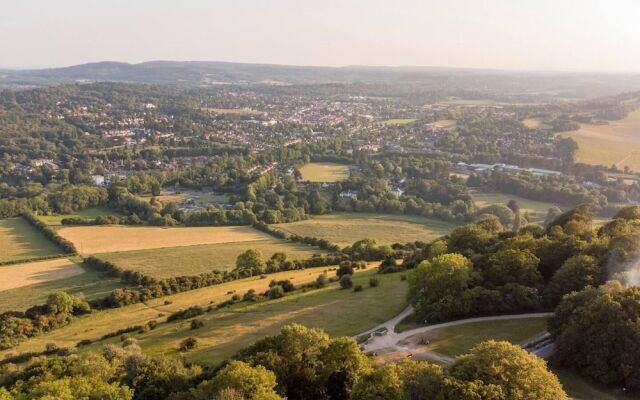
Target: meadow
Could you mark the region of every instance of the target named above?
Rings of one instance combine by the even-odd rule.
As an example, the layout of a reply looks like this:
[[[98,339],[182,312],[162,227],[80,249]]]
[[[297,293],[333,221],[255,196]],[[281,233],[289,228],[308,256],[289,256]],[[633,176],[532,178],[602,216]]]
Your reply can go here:
[[[42,216],[38,216],[38,219],[48,225],[57,226],[62,226],[62,219],[70,218],[94,219],[100,216],[119,215],[116,211],[109,209],[105,207],[92,207],[80,210],[79,210],[72,214],[61,214]]]
[[[69,278],[84,272],[78,265],[67,259],[63,258],[25,263],[0,266],[0,272],[3,278],[0,282],[0,292],[25,286],[61,279]]]
[[[385,125],[407,125],[412,123],[416,121],[418,119],[410,118],[397,118],[395,119],[390,119],[383,121],[384,126]]]
[[[368,271],[354,275],[354,285],[362,284],[365,289],[361,292],[341,289],[336,282],[323,289],[304,292],[300,291],[280,299],[253,304],[245,303],[223,310],[208,313],[198,318],[204,322],[204,327],[192,331],[187,320],[158,326],[155,330],[136,336],[144,351],[150,354],[176,354],[180,341],[191,336],[196,337],[199,342],[198,351],[184,354],[189,361],[197,361],[208,364],[216,364],[231,356],[239,350],[266,336],[276,334],[286,324],[297,323],[326,330],[331,336],[353,336],[381,323],[398,314],[405,306],[406,282],[400,280],[398,274],[376,275],[380,282],[380,286],[372,288],[367,284],[376,271]]]
[[[508,341],[515,344],[523,344],[532,339],[539,336],[546,331],[547,318],[542,317],[533,318],[506,320],[484,321],[442,328],[412,337],[406,340],[412,343],[418,343],[422,338],[429,341],[428,350],[454,357],[466,353],[473,347],[481,342],[488,340]]]
[[[225,271],[234,269],[237,256],[248,249],[256,249],[262,253],[265,260],[276,252],[285,252],[290,260],[305,259],[323,252],[317,248],[306,245],[287,242],[283,240],[271,238],[265,240],[199,245],[120,252],[101,254],[96,255],[101,259],[109,261],[124,269],[138,271],[144,274],[160,279],[168,277],[183,275],[194,275],[215,270]]]
[[[526,199],[521,197],[505,193],[491,192],[475,192],[471,194],[477,207],[482,208],[491,205],[497,204],[506,206],[511,199],[516,200],[520,206],[522,216],[523,214],[528,213],[530,222],[541,222],[545,219],[548,209],[554,206],[562,207],[558,204],[548,202],[544,202]]]
[[[254,288],[258,293],[265,292],[271,279],[278,280],[289,279],[296,285],[312,282],[324,271],[328,271],[326,267],[319,267],[292,271],[288,271],[271,274],[264,279],[257,277],[248,278],[181,293],[119,308],[105,310],[80,317],[71,324],[45,334],[37,336],[19,344],[10,350],[0,351],[0,358],[9,353],[19,353],[29,351],[41,351],[47,343],[54,343],[61,347],[73,347],[81,340],[87,339],[96,340],[109,333],[132,326],[145,324],[150,321],[163,321],[168,314],[196,305],[206,306],[228,300],[234,292],[241,295]],[[375,312],[362,311],[370,306],[358,304],[359,317],[369,318],[378,313],[378,308],[371,307]],[[405,296],[404,290],[394,290],[393,285],[389,285],[390,294],[397,296],[404,306]],[[346,304],[335,305],[335,312],[339,313],[342,308],[352,307]],[[345,323],[358,324],[359,320],[351,315],[346,315],[353,320]],[[398,307],[393,313],[399,312],[402,307]],[[386,319],[387,315],[379,317],[382,320]],[[254,319],[251,324],[260,323]],[[357,272],[356,277],[360,274],[365,272]],[[206,326],[202,332],[207,332]],[[335,321],[326,321],[331,324]],[[330,297],[329,301],[334,302]]]
[[[69,277],[63,278],[59,276],[52,280],[38,282],[17,288],[0,291],[0,313],[8,311],[23,311],[34,305],[44,304],[50,294],[63,291],[80,296],[88,300],[100,299],[105,297],[114,289],[124,286],[118,278],[111,277],[102,272],[97,271],[78,263],[75,268],[79,269],[80,273]],[[4,270],[0,269],[4,276]]]
[[[322,182],[331,183],[341,181],[347,179],[349,176],[349,165],[325,162],[320,162],[316,163],[308,163],[299,168],[303,180],[313,182]]]
[[[458,123],[454,120],[439,120],[437,121],[432,123],[432,125],[434,125],[440,128],[444,128],[455,127],[457,124]]]
[[[535,118],[527,118],[522,121],[522,122],[527,128],[532,129],[550,129],[551,127],[543,122],[539,119]]]
[[[307,220],[292,223],[273,225],[277,228],[288,233],[292,234],[322,238],[339,245],[344,246],[352,244],[359,239],[372,238],[381,243],[392,244],[397,242],[402,243],[417,241],[428,242],[436,238],[448,234],[456,225],[442,221],[415,216],[360,213],[333,213],[328,215],[316,216]]]
[[[73,243],[81,254],[90,254],[148,249],[168,247],[187,246],[203,244],[214,244],[234,242],[246,242],[269,239],[272,237],[247,226],[217,227],[159,227],[117,226],[85,226],[65,227],[58,230],[58,234]]]
[[[615,165],[621,169],[627,166],[636,171],[640,171],[640,134],[640,108],[619,121],[612,121],[607,124],[598,125],[590,124],[583,124],[578,131],[564,132],[559,135],[573,138],[577,142],[579,147],[576,156],[576,161],[585,163],[608,166]]]
[[[0,262],[19,260],[24,260],[37,257],[52,256],[63,253],[60,249],[45,237],[36,229],[27,222],[21,218],[0,219]]]

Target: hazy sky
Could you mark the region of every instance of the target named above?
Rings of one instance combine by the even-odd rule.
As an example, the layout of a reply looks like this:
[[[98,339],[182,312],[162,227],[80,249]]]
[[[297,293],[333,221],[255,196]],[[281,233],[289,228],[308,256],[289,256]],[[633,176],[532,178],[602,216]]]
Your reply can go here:
[[[0,67],[35,67],[58,66],[106,60],[133,62],[153,60],[208,60],[313,65],[406,65],[538,69],[640,71],[640,0],[268,0],[3,0],[0,15]]]

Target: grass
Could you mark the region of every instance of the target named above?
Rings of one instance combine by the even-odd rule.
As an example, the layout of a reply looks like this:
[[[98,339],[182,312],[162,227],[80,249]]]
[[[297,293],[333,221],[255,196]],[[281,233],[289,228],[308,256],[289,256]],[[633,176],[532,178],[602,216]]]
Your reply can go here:
[[[477,207],[482,208],[487,206],[496,204],[505,205],[512,199],[516,200],[520,206],[521,211],[521,215],[528,213],[531,222],[540,222],[544,220],[549,208],[555,206],[559,206],[558,204],[525,199],[521,197],[509,194],[494,192],[482,193],[478,192],[472,194],[473,199]]]
[[[116,211],[109,209],[105,207],[93,207],[80,210],[72,214],[63,214],[43,216],[38,216],[38,219],[48,225],[55,226],[62,226],[62,219],[69,218],[73,218],[94,219],[100,216],[119,215]]]
[[[327,163],[310,163],[303,165],[300,169],[303,181],[332,183],[347,179],[349,176],[349,165],[325,162]]]
[[[574,399],[585,400],[597,399],[598,400],[639,400],[640,396],[631,396],[621,393],[621,391],[603,387],[600,385],[589,381],[570,371],[553,369],[553,371],[559,378],[565,390],[570,397]]]
[[[68,259],[62,258],[18,264],[14,264],[6,266],[0,266],[0,272],[3,278],[0,282],[0,292],[21,287],[60,279],[69,278],[84,272],[80,267]]]
[[[431,123],[434,125],[438,127],[443,128],[453,127],[457,125],[457,122],[454,120],[438,120],[438,121]]]
[[[540,120],[535,118],[527,118],[522,121],[522,122],[527,128],[532,129],[539,129],[537,128],[544,129],[548,129],[551,127]]]
[[[398,274],[378,276],[382,284],[375,288],[368,287],[367,283],[375,270],[354,275],[354,284],[362,284],[366,288],[361,292],[340,289],[336,283],[326,288],[307,292],[299,292],[275,301],[268,301],[255,304],[243,304],[227,310],[215,311],[200,317],[205,327],[195,330],[189,330],[189,321],[183,321],[162,325],[150,332],[137,336],[138,340],[144,351],[150,354],[175,354],[181,340],[190,336],[196,337],[199,342],[198,352],[186,353],[187,360],[211,364],[216,364],[231,356],[239,350],[266,336],[277,334],[284,325],[292,323],[299,323],[309,327],[323,328],[332,336],[355,335],[391,318],[402,310],[405,305],[406,283],[400,280]]]
[[[590,164],[610,166],[614,164],[620,168],[627,166],[636,171],[640,170],[640,138],[637,134],[640,129],[640,108],[630,114],[624,119],[603,125],[584,124],[576,131],[562,133],[561,135],[575,139],[579,147],[576,156],[576,161]]]
[[[143,227],[121,226],[82,226],[61,228],[58,232],[61,236],[73,242],[81,254],[90,254],[158,248],[234,242],[245,242],[268,239],[272,237],[247,226],[217,227]]]
[[[41,234],[41,233],[22,218],[0,219],[0,262],[33,258],[61,254],[62,252],[58,247]]]
[[[186,275],[194,275],[215,270],[232,270],[235,266],[237,256],[248,249],[256,249],[262,252],[264,259],[269,258],[274,252],[285,252],[290,260],[310,258],[315,253],[323,253],[322,250],[306,245],[291,243],[273,238],[265,240],[217,244],[199,245],[112,253],[100,254],[99,258],[112,262],[125,269],[134,270],[160,279],[173,276]]]
[[[423,338],[429,340],[428,350],[451,356],[456,356],[467,352],[476,345],[484,341],[492,339],[502,341],[508,341],[515,344],[522,344],[528,340],[540,334],[546,330],[546,318],[529,318],[525,319],[501,320],[478,322],[442,328],[414,336],[408,340],[416,342]]]
[[[412,123],[416,121],[418,119],[410,118],[395,118],[397,119],[392,119],[386,120],[382,123],[385,125],[407,125]]]
[[[54,343],[62,347],[74,347],[78,341],[86,339],[95,340],[106,334],[131,326],[144,324],[153,320],[165,321],[162,316],[196,305],[206,306],[213,303],[218,303],[227,300],[232,296],[228,293],[237,293],[241,295],[253,288],[258,292],[264,292],[268,287],[270,280],[290,279],[294,284],[298,285],[314,281],[320,273],[328,269],[325,267],[314,268],[276,273],[268,275],[266,279],[256,277],[228,282],[222,284],[181,293],[120,308],[105,310],[80,317],[71,324],[61,328],[30,339],[7,351],[0,351],[0,358],[9,353],[20,353],[28,351],[41,351],[47,343]],[[405,294],[401,291],[397,294],[404,300]]]
[[[418,240],[428,242],[436,238],[447,234],[456,226],[443,221],[413,216],[360,213],[333,213],[298,222],[274,225],[279,229],[292,234],[322,238],[342,246],[349,245],[360,239],[369,238],[375,239],[380,243],[392,244],[397,242],[404,243]]]
[[[0,313],[12,310],[19,311],[23,311],[34,305],[45,303],[48,296],[53,293],[61,291],[65,291],[71,294],[78,295],[90,300],[102,298],[106,297],[112,290],[119,287],[123,287],[119,278],[110,277],[105,274],[84,266],[81,263],[78,268],[82,269],[82,273],[71,277],[43,282],[8,290],[0,291]]]

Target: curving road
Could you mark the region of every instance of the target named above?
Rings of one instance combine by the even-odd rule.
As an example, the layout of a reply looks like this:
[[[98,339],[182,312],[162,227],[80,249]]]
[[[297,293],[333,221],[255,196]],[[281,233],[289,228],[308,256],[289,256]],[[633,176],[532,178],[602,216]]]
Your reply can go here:
[[[398,343],[410,337],[423,333],[443,328],[477,322],[500,320],[505,320],[522,319],[540,317],[546,317],[552,315],[551,313],[536,313],[482,317],[471,318],[421,327],[398,333],[395,332],[395,328],[398,323],[414,312],[411,306],[392,319],[356,336],[370,335],[370,338],[360,346],[366,352],[375,352],[388,349],[398,352],[407,351],[413,355],[408,347],[399,345]],[[429,351],[416,353],[415,355],[443,363],[450,363],[454,358],[438,353]],[[551,354],[553,350],[553,342],[534,350],[531,353],[541,357],[545,357]],[[383,330],[386,329],[386,334],[375,335],[374,332]]]

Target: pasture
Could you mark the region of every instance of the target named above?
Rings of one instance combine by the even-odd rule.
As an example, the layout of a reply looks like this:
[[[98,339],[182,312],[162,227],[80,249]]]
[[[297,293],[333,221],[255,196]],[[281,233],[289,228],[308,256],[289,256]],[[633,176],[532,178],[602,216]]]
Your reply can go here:
[[[355,241],[366,238],[372,238],[380,243],[391,244],[398,242],[403,243],[418,241],[428,242],[436,238],[448,234],[456,225],[447,222],[415,216],[360,213],[333,213],[326,215],[316,216],[311,219],[290,223],[273,225],[279,229],[291,234],[321,238],[342,246],[351,245]]]
[[[488,340],[508,341],[515,344],[522,344],[546,332],[546,325],[547,319],[542,317],[534,318],[477,322],[442,328],[414,336],[406,340],[407,343],[416,346],[421,340],[425,339],[431,342],[426,346],[427,350],[454,357],[466,353],[473,347],[481,342]]]
[[[247,242],[270,239],[271,237],[248,226],[216,227],[161,227],[117,226],[85,226],[65,227],[58,230],[58,234],[74,243],[80,254],[90,254],[139,250],[168,247],[188,246],[204,244],[216,244],[234,242]]]
[[[153,320],[162,321],[166,320],[162,316],[196,305],[206,306],[227,300],[231,297],[231,293],[243,294],[250,289],[254,289],[259,293],[267,291],[269,282],[273,279],[278,280],[289,279],[296,285],[312,282],[328,267],[320,267],[269,274],[265,280],[257,277],[243,279],[181,293],[119,308],[105,310],[80,317],[71,324],[28,340],[7,351],[0,351],[0,359],[8,352],[17,353],[28,351],[41,351],[47,343],[55,343],[61,347],[74,347],[78,341],[85,339],[96,340],[104,335],[130,326],[144,324]],[[399,289],[398,294],[404,303],[405,292]],[[170,300],[167,305],[164,300]],[[102,342],[97,345],[101,347]]]
[[[0,313],[13,310],[16,311],[23,311],[34,305],[44,304],[50,294],[61,291],[65,291],[71,294],[77,295],[89,300],[104,298],[114,289],[125,286],[120,281],[120,279],[108,276],[104,273],[85,266],[81,264],[74,265],[73,272],[80,271],[80,273],[67,277],[55,276],[55,279],[33,283],[26,286],[10,289],[0,291]],[[5,267],[0,267],[0,271],[4,271]],[[68,260],[62,259],[68,263]]]
[[[366,288],[361,292],[355,292],[350,289],[340,289],[336,282],[323,289],[306,292],[297,292],[281,299],[252,304],[241,304],[232,308],[209,313],[199,317],[204,323],[204,327],[196,330],[190,330],[188,320],[162,325],[150,332],[136,336],[144,351],[150,354],[179,354],[176,350],[181,340],[193,335],[199,342],[198,352],[184,354],[188,360],[211,364],[216,364],[231,356],[239,350],[266,336],[277,334],[284,325],[292,323],[299,323],[309,327],[324,328],[331,336],[352,336],[379,324],[398,314],[405,307],[406,283],[400,280],[398,274],[392,274],[377,276],[381,283],[379,287],[369,288],[368,281],[376,271],[369,271],[354,275],[354,285],[361,284]]]
[[[303,181],[330,183],[341,181],[347,179],[349,176],[349,166],[343,164],[324,162],[320,163],[308,163],[299,168]]]
[[[384,126],[385,125],[407,125],[412,123],[416,121],[418,119],[410,118],[397,118],[395,119],[390,119],[383,121]]]
[[[265,260],[269,258],[274,252],[285,252],[290,260],[310,258],[314,253],[323,253],[323,251],[307,245],[292,243],[273,238],[264,240],[187,246],[98,254],[99,258],[109,261],[125,269],[137,271],[160,279],[174,276],[187,275],[194,275],[215,270],[225,271],[234,269],[237,256],[248,249],[256,249],[262,253]]]
[[[530,222],[541,222],[545,219],[548,209],[554,206],[557,206],[563,209],[559,204],[548,202],[544,202],[526,199],[521,197],[509,194],[496,192],[473,192],[472,196],[475,203],[478,208],[482,208],[491,205],[502,205],[506,206],[511,199],[516,200],[520,206],[522,216],[528,213]]]
[[[458,123],[454,120],[449,120],[451,119],[447,120],[439,120],[435,122],[432,123],[432,126],[433,125],[440,128],[446,128],[455,127],[457,124]]]
[[[576,156],[576,161],[590,164],[610,166],[615,165],[621,169],[628,165],[634,171],[640,171],[640,134],[640,108],[631,113],[625,118],[618,121],[612,121],[607,124],[598,125],[590,124],[582,124],[579,130],[561,133],[561,136],[574,138],[579,146]]]
[[[105,207],[92,207],[80,210],[79,210],[72,214],[61,214],[42,216],[36,217],[41,221],[48,225],[57,226],[62,226],[62,219],[70,218],[94,219],[100,216],[119,215],[115,210],[111,210]]]
[[[535,118],[527,118],[522,121],[522,122],[527,128],[532,129],[550,129],[551,127],[539,119]]]
[[[62,258],[26,263],[16,264],[5,266],[0,266],[0,272],[3,278],[0,282],[0,292],[25,286],[67,278],[80,274],[84,272],[79,266],[67,259]]]
[[[54,243],[50,241],[37,230],[22,218],[10,218],[0,220],[0,262],[19,260],[24,260],[37,257],[51,256],[63,253]]]

